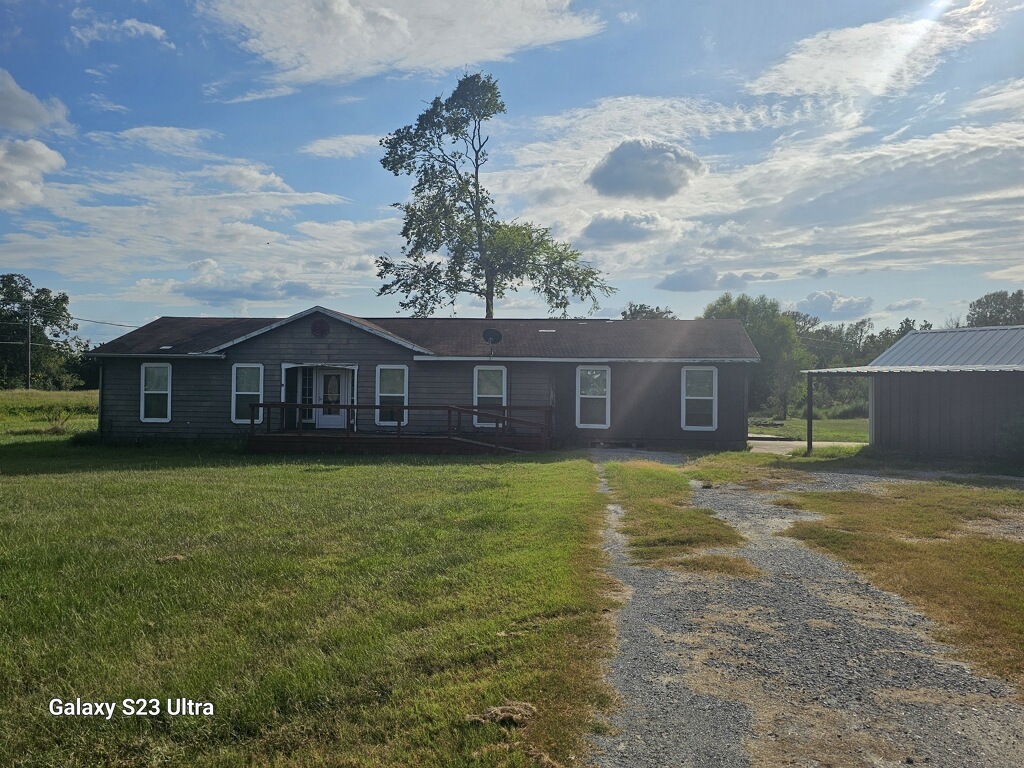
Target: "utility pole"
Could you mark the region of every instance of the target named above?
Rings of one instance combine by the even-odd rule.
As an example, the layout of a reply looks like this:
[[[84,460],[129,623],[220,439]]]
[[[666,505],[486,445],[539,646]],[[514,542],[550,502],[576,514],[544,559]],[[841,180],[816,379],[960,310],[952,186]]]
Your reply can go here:
[[[26,388],[31,390],[31,349],[32,343],[31,339],[32,335],[32,304],[30,299],[27,306],[27,337],[26,341],[27,351],[27,377]]]

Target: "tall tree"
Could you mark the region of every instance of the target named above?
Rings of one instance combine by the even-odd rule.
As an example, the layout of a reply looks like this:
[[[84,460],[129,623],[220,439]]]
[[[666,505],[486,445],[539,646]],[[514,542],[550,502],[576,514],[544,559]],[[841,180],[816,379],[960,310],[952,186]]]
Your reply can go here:
[[[989,293],[970,303],[965,325],[971,327],[1024,325],[1024,290],[1018,290],[1009,294],[1006,290]]]
[[[805,350],[797,336],[794,319],[783,314],[779,302],[763,295],[756,298],[743,294],[736,297],[727,292],[706,307],[701,317],[708,319],[734,318],[741,321],[761,357],[761,362],[753,371],[749,393],[749,404],[752,409],[773,408],[780,419],[788,418],[790,405],[800,394],[802,378],[801,370],[812,366],[815,358]]]
[[[494,300],[527,285],[544,299],[550,309],[566,314],[572,298],[591,302],[592,311],[598,309],[597,296],[613,293],[598,270],[581,260],[581,254],[566,243],[553,240],[548,229],[527,222],[498,220],[493,199],[482,183],[483,170],[488,160],[486,122],[506,110],[496,82],[490,75],[466,73],[448,98],[436,97],[414,124],[402,127],[380,141],[385,153],[381,165],[394,174],[416,177],[410,201],[394,205],[404,213],[402,259],[396,260],[386,255],[377,259],[378,275],[384,282],[377,295],[404,294],[400,306],[418,316],[427,316],[444,304],[454,304],[461,294],[476,296],[484,302],[486,317],[494,317]]]
[[[81,353],[88,345],[73,334],[77,329],[68,308],[69,299],[66,293],[53,293],[50,289],[36,288],[26,276],[14,273],[0,274],[0,377],[0,388],[24,387],[28,384],[29,366],[28,342],[31,341],[31,387],[48,389],[67,389],[81,384],[77,371]]]
[[[675,313],[668,307],[663,308],[659,306],[652,307],[644,303],[639,304],[629,301],[625,310],[621,311],[621,317],[625,320],[654,319],[677,319]]]

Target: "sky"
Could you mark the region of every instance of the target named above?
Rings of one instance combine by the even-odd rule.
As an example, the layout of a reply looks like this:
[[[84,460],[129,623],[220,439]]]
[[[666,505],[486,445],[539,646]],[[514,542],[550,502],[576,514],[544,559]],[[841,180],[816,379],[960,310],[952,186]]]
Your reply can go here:
[[[402,253],[401,217],[391,204],[407,199],[412,181],[383,169],[379,139],[414,120],[433,97],[448,94],[466,71],[495,76],[508,110],[489,124],[491,154],[484,179],[503,218],[534,222],[571,244],[617,288],[597,314],[615,318],[628,301],[671,307],[680,318],[694,317],[723,292],[764,294],[831,323],[871,318],[877,330],[909,317],[939,324],[966,314],[969,302],[989,292],[1024,287],[1024,4],[1021,0],[861,0],[849,4],[808,0],[389,0],[0,0],[0,271],[26,274],[36,286],[68,293],[81,336],[100,344],[161,315],[286,316],[317,304],[365,318],[401,314],[397,296],[377,296],[376,257]],[[527,290],[497,302],[497,317],[545,317],[548,308]],[[483,316],[483,304],[468,297],[439,315]]]

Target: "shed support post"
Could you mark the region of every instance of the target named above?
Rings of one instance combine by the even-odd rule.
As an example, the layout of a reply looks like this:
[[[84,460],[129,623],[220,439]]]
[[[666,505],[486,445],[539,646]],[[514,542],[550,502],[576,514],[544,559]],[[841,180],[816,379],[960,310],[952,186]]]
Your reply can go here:
[[[813,448],[813,373],[807,372],[807,400],[806,404],[807,434],[807,453],[810,454]]]

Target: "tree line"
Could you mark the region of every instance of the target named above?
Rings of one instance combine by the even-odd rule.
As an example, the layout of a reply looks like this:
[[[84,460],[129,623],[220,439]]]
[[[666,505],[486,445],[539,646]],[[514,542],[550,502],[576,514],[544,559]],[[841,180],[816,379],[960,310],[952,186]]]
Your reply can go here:
[[[36,288],[24,274],[7,273],[0,275],[0,389],[16,388],[57,389],[96,388],[98,384],[98,367],[95,362],[82,356],[89,348],[89,342],[74,334],[79,329],[70,312],[68,294],[61,292],[55,293],[47,288]]]

